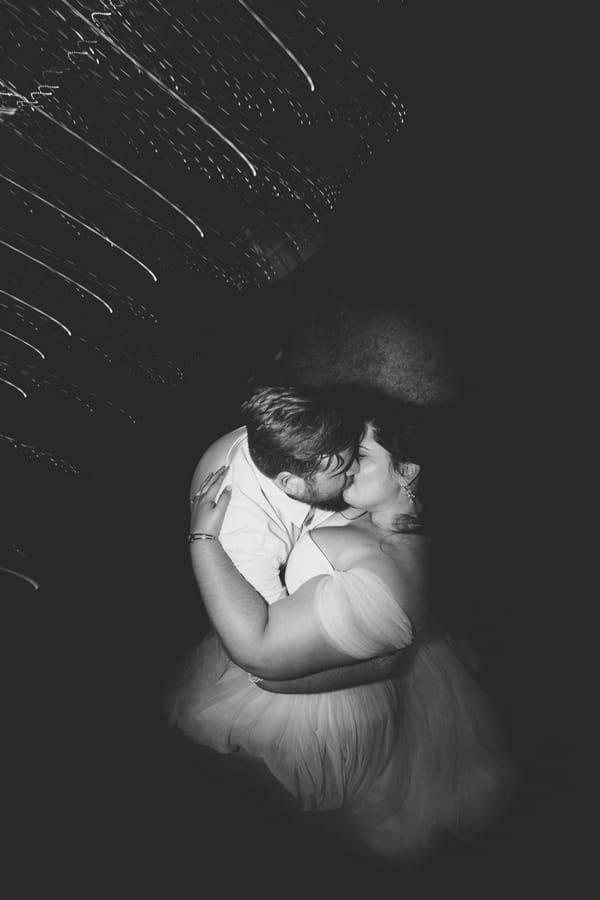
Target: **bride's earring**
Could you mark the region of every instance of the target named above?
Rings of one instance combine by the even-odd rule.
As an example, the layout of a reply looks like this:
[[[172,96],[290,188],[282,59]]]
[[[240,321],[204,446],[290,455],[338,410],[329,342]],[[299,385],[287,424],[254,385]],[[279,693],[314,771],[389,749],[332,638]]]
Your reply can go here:
[[[414,492],[406,485],[401,483],[400,486],[400,491],[406,495],[409,501],[415,505],[416,503],[416,496]]]

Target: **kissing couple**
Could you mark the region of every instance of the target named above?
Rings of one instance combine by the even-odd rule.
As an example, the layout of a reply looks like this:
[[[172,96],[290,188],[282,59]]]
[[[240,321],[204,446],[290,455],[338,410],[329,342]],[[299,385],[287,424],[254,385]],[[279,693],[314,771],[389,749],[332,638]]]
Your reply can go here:
[[[498,717],[479,680],[469,647],[446,632],[432,615],[431,536],[436,497],[426,490],[428,471],[444,448],[427,427],[425,412],[385,398],[303,386],[258,386],[242,406],[243,426],[217,440],[203,455],[192,478],[189,550],[199,593],[212,626],[196,650],[187,656],[168,702],[170,722],[192,740],[223,754],[235,753],[262,762],[304,813],[334,812],[337,832],[352,845],[386,860],[411,860],[433,849],[447,835],[463,837],[479,833],[505,811],[515,784],[515,770],[505,748]]]

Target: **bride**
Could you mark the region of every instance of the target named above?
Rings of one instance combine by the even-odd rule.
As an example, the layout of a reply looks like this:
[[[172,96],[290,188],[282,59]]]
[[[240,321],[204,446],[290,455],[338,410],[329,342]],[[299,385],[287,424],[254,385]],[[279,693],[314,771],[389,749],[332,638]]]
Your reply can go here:
[[[189,738],[224,754],[239,751],[261,760],[305,811],[337,811],[350,835],[364,848],[389,859],[407,859],[432,848],[445,833],[463,836],[478,832],[504,810],[515,778],[491,703],[476,679],[466,652],[428,618],[430,538],[425,533],[419,487],[422,475],[416,428],[399,413],[370,420],[361,439],[358,470],[343,494],[356,516],[316,528],[301,537],[291,553],[284,576],[290,597],[269,606],[236,569],[218,539],[231,491],[220,489],[227,468],[208,475],[192,506],[191,532],[201,536],[190,544],[193,569],[213,630],[187,661],[186,673],[171,701],[170,718]],[[273,693],[270,684],[388,654],[403,649],[395,676],[382,681],[326,693]]]

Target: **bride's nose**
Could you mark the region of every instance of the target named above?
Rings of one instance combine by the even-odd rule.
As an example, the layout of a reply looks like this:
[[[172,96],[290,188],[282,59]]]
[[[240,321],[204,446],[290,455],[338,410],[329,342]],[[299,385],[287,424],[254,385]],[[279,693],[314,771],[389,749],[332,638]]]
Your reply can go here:
[[[354,475],[358,472],[359,468],[359,466],[358,459],[355,458],[352,463],[352,464],[347,471],[346,474],[347,477],[350,477]]]

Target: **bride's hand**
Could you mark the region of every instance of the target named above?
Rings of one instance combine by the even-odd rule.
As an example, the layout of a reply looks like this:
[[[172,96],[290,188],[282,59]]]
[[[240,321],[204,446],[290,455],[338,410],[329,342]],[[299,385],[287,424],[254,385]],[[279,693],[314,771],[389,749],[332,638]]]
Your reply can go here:
[[[223,466],[214,473],[211,473],[206,477],[193,497],[191,507],[190,533],[202,533],[218,536],[223,523],[225,513],[231,498],[231,487],[225,487],[218,500],[215,500],[227,470],[229,466]]]

